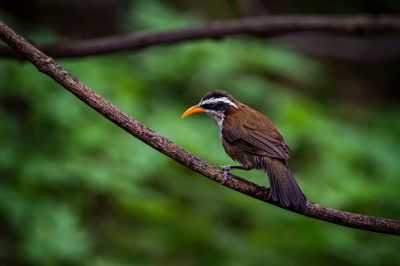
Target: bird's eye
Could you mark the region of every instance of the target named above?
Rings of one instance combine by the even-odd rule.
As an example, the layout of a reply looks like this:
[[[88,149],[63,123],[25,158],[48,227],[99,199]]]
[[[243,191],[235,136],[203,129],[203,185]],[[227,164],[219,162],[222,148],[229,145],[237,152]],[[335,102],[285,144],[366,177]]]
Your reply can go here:
[[[215,104],[213,109],[218,110],[223,110],[225,108],[225,104],[223,103],[217,103]]]
[[[228,105],[224,102],[218,101],[211,101],[207,102],[206,102],[200,105],[202,107],[205,109],[217,111],[224,111],[226,109],[226,105]]]
[[[201,107],[202,107],[209,110],[212,109],[213,109],[213,104],[202,104]]]
[[[202,107],[209,110],[219,111],[223,111],[225,108],[225,103],[221,102],[212,102],[214,103],[210,103],[202,104],[201,107]]]

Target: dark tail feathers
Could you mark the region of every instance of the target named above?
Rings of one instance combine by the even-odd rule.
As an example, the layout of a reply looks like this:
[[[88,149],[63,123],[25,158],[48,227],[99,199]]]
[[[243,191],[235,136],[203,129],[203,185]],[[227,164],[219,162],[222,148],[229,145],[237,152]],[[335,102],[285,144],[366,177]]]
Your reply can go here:
[[[289,168],[280,161],[276,159],[266,157],[264,160],[264,168],[268,175],[270,183],[272,199],[281,203],[282,206],[287,207],[293,206],[295,209],[304,213],[306,209],[306,198],[301,190]]]

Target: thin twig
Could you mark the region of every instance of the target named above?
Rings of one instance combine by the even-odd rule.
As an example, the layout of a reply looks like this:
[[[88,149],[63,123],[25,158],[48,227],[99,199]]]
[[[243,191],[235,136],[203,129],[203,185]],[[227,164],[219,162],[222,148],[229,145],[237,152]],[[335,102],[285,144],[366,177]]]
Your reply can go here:
[[[21,57],[25,58],[37,67],[39,71],[46,74],[72,93],[95,110],[118,126],[145,143],[183,165],[217,182],[221,182],[224,178],[223,171],[219,168],[208,163],[191,154],[166,138],[158,134],[136,120],[122,112],[101,96],[97,94],[61,67],[55,63],[53,59],[44,54],[16,33],[4,23],[0,21],[0,38],[16,51]],[[306,216],[349,227],[388,234],[396,235],[400,235],[400,221],[391,220],[383,218],[369,216],[341,211],[324,207],[315,203],[307,202]],[[262,187],[238,177],[229,174],[229,179],[223,184],[225,186],[260,200],[277,206],[283,208],[276,203],[269,200],[269,189]],[[292,208],[287,210],[295,212]]]
[[[308,16],[288,15],[286,16],[273,16],[259,17],[213,22],[207,25],[182,29],[169,30],[139,34],[121,35],[110,36],[99,38],[76,41],[64,42],[38,46],[40,50],[52,57],[64,58],[68,58],[89,56],[126,51],[134,51],[157,45],[163,45],[183,42],[201,39],[217,39],[233,35],[247,35],[269,37],[292,32],[307,31],[322,31],[325,33],[330,33],[360,35],[390,33],[400,33],[400,17],[388,15],[370,16],[361,15],[355,16]],[[10,49],[0,47],[0,56],[7,57],[14,57],[17,55]]]

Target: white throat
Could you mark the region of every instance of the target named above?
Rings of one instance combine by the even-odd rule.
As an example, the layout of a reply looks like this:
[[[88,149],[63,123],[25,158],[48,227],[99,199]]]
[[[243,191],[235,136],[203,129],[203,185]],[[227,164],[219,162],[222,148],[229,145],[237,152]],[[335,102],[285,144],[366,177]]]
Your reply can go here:
[[[222,127],[224,119],[224,114],[225,113],[216,111],[210,110],[206,110],[205,113],[213,119],[217,124],[219,128],[220,135],[221,135]]]

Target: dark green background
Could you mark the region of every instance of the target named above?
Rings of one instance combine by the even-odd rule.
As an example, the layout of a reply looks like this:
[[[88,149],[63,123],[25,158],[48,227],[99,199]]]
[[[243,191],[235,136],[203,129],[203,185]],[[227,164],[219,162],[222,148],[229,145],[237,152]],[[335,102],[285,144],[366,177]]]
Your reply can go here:
[[[400,265],[400,238],[351,229],[303,217],[255,200],[225,188],[187,169],[135,139],[99,115],[28,63],[1,58],[0,65],[0,265],[94,265],[103,266],[126,265]],[[180,115],[188,107],[196,103],[209,89],[225,89],[241,101],[268,115],[280,129],[292,151],[290,165],[306,195],[311,200],[333,208],[400,220],[400,126],[399,83],[400,65],[397,57],[375,62],[356,61],[323,57],[315,57],[289,49],[275,41],[244,37],[232,37],[217,41],[206,40],[148,49],[142,51],[79,59],[56,60],[65,68],[127,113],[191,152],[216,165],[233,163],[223,152],[215,124],[206,115],[196,115],[181,121]],[[259,1],[265,9],[243,11],[242,1],[203,1],[199,3],[187,3],[183,1],[102,1],[85,7],[80,1],[65,1],[64,5],[55,1],[4,1],[0,15],[23,35],[38,42],[105,35],[111,33],[152,30],[198,25],[209,20],[233,18],[265,12],[280,13],[396,13],[400,8],[398,1],[332,1],[327,4],[317,1],[304,2],[286,1],[278,3]],[[266,177],[261,171],[238,174],[260,184],[268,185]]]

